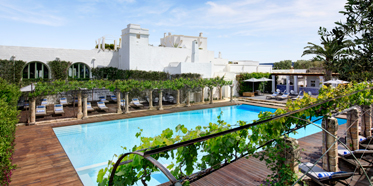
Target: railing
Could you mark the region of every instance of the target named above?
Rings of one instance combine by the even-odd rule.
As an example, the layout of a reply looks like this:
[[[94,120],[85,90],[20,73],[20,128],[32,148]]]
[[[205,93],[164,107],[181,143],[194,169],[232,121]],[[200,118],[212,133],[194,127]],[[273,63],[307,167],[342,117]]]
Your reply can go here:
[[[262,124],[267,123],[271,121],[286,117],[292,117],[292,115],[296,114],[309,109],[316,107],[334,100],[336,100],[344,97],[353,95],[360,92],[373,89],[373,86],[365,89],[353,92],[353,93],[335,97],[330,99],[318,102],[306,107],[280,115],[274,116],[270,118],[234,128],[221,132],[197,138],[182,142],[150,150],[144,149],[138,151],[122,154],[118,159],[114,165],[109,179],[109,186],[112,186],[115,173],[118,166],[131,162],[131,160],[127,161],[121,162],[126,156],[132,154],[139,155],[143,157],[151,162],[163,172],[170,181],[172,185],[181,185],[179,181],[161,164],[156,160],[150,157],[152,155],[164,152],[169,151],[182,147],[188,146],[195,143],[201,142],[224,135],[239,131],[245,129]],[[304,126],[299,127],[297,126],[294,128],[289,130],[287,133],[288,134],[301,128],[306,127]],[[273,139],[268,141],[264,144],[256,148],[259,149],[269,144],[275,140]],[[319,118],[309,123],[309,125],[317,121],[323,118]],[[333,114],[333,116],[340,114],[341,112]],[[244,154],[245,156],[249,154]]]

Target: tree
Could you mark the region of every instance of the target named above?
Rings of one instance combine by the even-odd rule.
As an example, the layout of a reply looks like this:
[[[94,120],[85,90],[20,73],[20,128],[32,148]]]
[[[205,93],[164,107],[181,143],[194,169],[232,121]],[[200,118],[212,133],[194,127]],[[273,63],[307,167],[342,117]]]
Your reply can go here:
[[[347,54],[347,50],[344,49],[348,47],[355,45],[351,40],[345,40],[343,32],[337,28],[334,29],[329,33],[326,28],[320,27],[318,33],[321,37],[321,44],[322,46],[314,44],[315,43],[308,42],[309,46],[304,47],[303,55],[301,56],[313,54],[317,56],[313,59],[319,60],[324,62],[324,67],[326,71],[326,76],[325,80],[331,80],[332,71],[335,70],[338,62],[338,58],[343,54]]]
[[[343,57],[340,64],[339,69],[340,76],[341,76],[349,80],[353,80],[362,81],[373,78],[373,73],[370,71],[373,67],[373,55],[372,57],[373,49],[373,26],[373,15],[372,11],[373,7],[373,3],[371,0],[367,1],[355,0],[348,0],[345,6],[345,10],[339,12],[346,16],[346,22],[336,22],[337,25],[341,27],[346,35],[354,39],[356,46],[351,46],[349,49],[352,55]]]
[[[290,60],[285,60],[278,62],[274,63],[273,68],[274,69],[278,70],[281,69],[290,69],[292,65],[292,61]]]

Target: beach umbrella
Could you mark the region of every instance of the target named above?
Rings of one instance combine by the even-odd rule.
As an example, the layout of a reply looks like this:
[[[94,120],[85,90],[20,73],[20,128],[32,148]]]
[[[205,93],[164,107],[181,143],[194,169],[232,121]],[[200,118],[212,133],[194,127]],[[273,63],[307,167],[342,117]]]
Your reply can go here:
[[[253,78],[249,78],[251,79],[244,80],[244,82],[252,82],[253,84],[253,93],[254,91],[254,84],[255,82],[259,82],[272,81],[272,79],[268,79],[268,78],[263,77],[259,79]]]

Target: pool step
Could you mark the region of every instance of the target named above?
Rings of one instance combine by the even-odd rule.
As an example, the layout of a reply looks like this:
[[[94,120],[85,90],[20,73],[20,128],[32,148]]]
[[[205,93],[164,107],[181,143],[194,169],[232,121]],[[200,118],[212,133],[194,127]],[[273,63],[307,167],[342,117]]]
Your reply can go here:
[[[238,101],[242,101],[246,102],[259,104],[270,105],[282,107],[284,107],[287,105],[285,104],[287,103],[278,101],[264,100],[260,100],[248,98],[242,98],[238,99]]]

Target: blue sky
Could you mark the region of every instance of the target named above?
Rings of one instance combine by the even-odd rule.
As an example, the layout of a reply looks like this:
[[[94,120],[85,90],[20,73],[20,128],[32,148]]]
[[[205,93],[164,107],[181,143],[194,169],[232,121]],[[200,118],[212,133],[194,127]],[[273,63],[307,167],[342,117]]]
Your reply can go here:
[[[82,49],[93,49],[95,45],[95,40],[103,36],[119,38],[122,30],[130,23],[139,24],[150,31],[149,44],[159,45],[159,40],[165,32],[174,34],[198,36],[199,32],[203,32],[204,36],[208,38],[208,49],[215,51],[215,56],[221,51],[222,57],[231,60],[253,60],[261,62],[274,62],[289,59],[294,61],[300,59],[309,59],[313,56],[300,57],[307,42],[313,42],[319,44],[319,37],[316,32],[320,26],[330,29],[335,26],[334,21],[346,20],[344,16],[338,12],[342,10],[347,0],[231,0],[227,1],[175,0],[78,0],[74,1],[68,0],[61,1],[49,0],[0,0],[0,45],[25,46]]]

